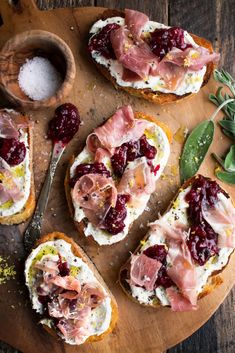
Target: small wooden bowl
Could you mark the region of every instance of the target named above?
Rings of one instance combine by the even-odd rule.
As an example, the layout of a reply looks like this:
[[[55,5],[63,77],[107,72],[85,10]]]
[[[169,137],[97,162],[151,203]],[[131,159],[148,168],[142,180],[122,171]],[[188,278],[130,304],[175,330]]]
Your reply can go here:
[[[10,39],[3,47],[0,53],[0,84],[7,98],[15,105],[21,108],[32,109],[39,109],[56,105],[60,101],[67,95],[72,87],[76,73],[76,68],[74,58],[71,50],[65,42],[58,36],[50,32],[39,30],[31,30],[19,34]],[[62,84],[56,93],[47,99],[43,100],[32,100],[26,96],[19,86],[18,78],[20,67],[25,63],[26,59],[30,59],[36,56],[48,58],[62,76]]]

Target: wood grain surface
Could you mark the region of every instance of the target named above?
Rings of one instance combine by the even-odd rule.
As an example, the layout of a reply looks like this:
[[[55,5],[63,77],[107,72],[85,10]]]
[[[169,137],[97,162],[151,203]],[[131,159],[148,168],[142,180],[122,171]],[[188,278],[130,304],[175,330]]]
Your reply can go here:
[[[172,25],[179,25],[194,33],[207,38],[211,40],[216,48],[219,48],[222,54],[221,65],[232,74],[235,74],[234,53],[235,55],[234,42],[235,28],[234,24],[235,10],[235,4],[233,0],[222,1],[214,0],[201,0],[193,2],[185,0],[180,0],[166,1],[162,0],[155,2],[150,0],[140,1],[115,1],[111,0],[103,1],[56,0],[52,1],[38,0],[37,5],[42,9],[57,7],[80,6],[101,6],[117,8],[122,8],[127,7],[141,10],[148,14],[152,19]],[[233,290],[211,319],[199,330],[191,337],[174,348],[168,350],[168,353],[234,353],[235,349],[235,344],[234,329],[235,323],[234,302],[235,290]],[[0,352],[8,353],[16,351],[3,344],[0,349]],[[1,44],[4,38],[0,38]]]

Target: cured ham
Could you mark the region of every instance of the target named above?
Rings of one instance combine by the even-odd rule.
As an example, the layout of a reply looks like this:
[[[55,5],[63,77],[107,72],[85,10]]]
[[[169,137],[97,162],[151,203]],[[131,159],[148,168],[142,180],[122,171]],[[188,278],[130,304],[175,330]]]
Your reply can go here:
[[[125,23],[127,27],[132,34],[134,36],[138,38],[141,34],[141,32],[144,26],[149,20],[148,16],[138,11],[133,10],[129,9],[125,9]]]
[[[133,285],[137,285],[143,287],[147,290],[152,291],[157,278],[159,269],[162,265],[160,261],[150,258],[142,253],[139,255],[132,255],[131,259],[130,278],[130,284]]]
[[[86,144],[89,151],[95,154],[98,148],[104,148],[112,154],[115,148],[126,142],[130,140],[136,140],[140,138],[143,134],[145,129],[149,126],[149,122],[144,120],[135,120],[133,111],[131,106],[127,105],[129,106],[124,106],[116,111],[114,115],[104,124],[100,127],[96,128],[93,133],[88,136]]]
[[[197,299],[197,277],[195,265],[193,264],[190,252],[186,244],[186,240],[188,235],[186,225],[177,222],[174,226],[171,226],[165,222],[161,217],[159,220],[151,224],[150,225],[152,230],[161,232],[164,236],[168,245],[168,259],[171,265],[167,269],[167,273],[171,279],[177,286],[180,290],[183,297],[187,299],[192,305],[196,305]]]
[[[157,72],[164,80],[167,85],[169,89],[175,89],[179,86],[183,79],[188,69],[195,71],[202,69],[202,67],[210,62],[218,62],[220,55],[216,53],[210,53],[207,49],[202,47],[197,48],[189,48],[183,51],[179,49],[175,48],[168,53],[160,62],[157,67]]]
[[[40,296],[50,297],[51,299],[47,304],[49,316],[53,318],[59,319],[57,326],[66,339],[75,339],[76,343],[79,344],[83,342],[86,335],[89,334],[89,328],[88,324],[92,309],[96,308],[105,298],[105,295],[103,291],[97,284],[89,283],[82,285],[78,279],[70,275],[62,276],[59,273],[60,254],[58,254],[58,260],[55,256],[45,255],[41,260],[36,262],[34,266],[35,269],[42,271],[40,279],[41,283],[37,287],[37,291]]]
[[[111,42],[116,58],[122,65],[124,70],[123,71],[122,80],[132,82],[139,80],[147,80],[150,75],[153,76],[159,75],[164,81],[168,89],[175,90],[179,87],[189,69],[195,71],[202,69],[202,67],[210,62],[218,62],[220,55],[217,53],[210,53],[206,48],[199,46],[192,48],[191,45],[185,45],[185,49],[172,48],[163,58],[158,57],[151,49],[148,42],[141,37],[142,29],[149,20],[145,14],[132,10],[125,10],[125,26],[112,31],[110,37]]]
[[[197,301],[197,278],[196,267],[192,262],[191,255],[187,246],[185,242],[181,242],[180,244],[172,243],[170,245],[168,253],[168,257],[171,262],[171,266],[167,269],[167,273],[172,280],[177,286],[180,290],[184,298],[188,299],[192,305],[196,305]]]
[[[0,114],[0,137],[3,138],[17,138],[19,137],[19,133],[17,128],[11,118],[10,114],[9,114],[5,111],[1,111]]]
[[[170,63],[179,66],[187,68],[189,68],[194,71],[199,71],[202,67],[210,62],[216,62],[219,60],[220,54],[216,53],[211,53],[205,48],[198,46],[200,47],[194,48],[187,48],[186,50],[182,50],[177,48],[175,48],[168,53],[162,60],[160,65],[159,66],[164,63]]]
[[[221,248],[226,247],[235,248],[235,209],[230,199],[229,199],[224,196],[223,199],[216,203],[214,207],[212,208],[205,205],[202,209],[203,217],[210,225],[217,234],[218,232],[218,247]]]
[[[178,292],[176,288],[170,287],[166,289],[166,292],[168,296],[170,303],[172,312],[173,311],[178,311],[182,312],[187,311],[197,310],[197,306],[192,304],[187,298],[183,297],[181,293]]]
[[[140,39],[135,43],[130,37],[130,31],[121,26],[120,28],[112,32],[111,33],[111,41],[114,52],[117,59],[126,69],[130,70],[136,74],[142,79],[147,80],[150,74],[156,74],[156,70],[157,64],[159,60],[156,56],[151,50],[147,43]]]
[[[129,194],[131,197],[130,204],[137,207],[141,205],[142,201],[141,196],[149,195],[154,192],[155,188],[155,180],[154,175],[151,171],[151,167],[150,167],[145,159],[140,158],[136,163],[135,167],[131,169],[127,167],[124,173],[118,186],[118,193]]]
[[[72,191],[72,198],[75,204],[79,205],[79,207],[82,207],[87,218],[95,225],[101,225],[110,208],[115,207],[117,199],[117,190],[112,179],[98,174],[88,174],[81,177],[76,183]]]
[[[0,181],[1,179],[0,188],[0,205],[1,205],[8,201],[12,201],[15,202],[21,199],[23,195],[22,191],[19,188],[15,181],[10,167],[5,160],[0,157]]]

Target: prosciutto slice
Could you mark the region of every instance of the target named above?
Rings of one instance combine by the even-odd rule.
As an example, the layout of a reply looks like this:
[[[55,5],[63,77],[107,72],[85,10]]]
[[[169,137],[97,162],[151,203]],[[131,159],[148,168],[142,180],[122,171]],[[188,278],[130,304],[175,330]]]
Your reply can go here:
[[[130,205],[137,207],[143,204],[142,198],[153,193],[155,189],[155,180],[154,175],[151,171],[151,167],[148,164],[145,158],[140,158],[134,162],[136,162],[136,166],[132,169],[128,167],[126,168],[118,186],[118,193],[128,194],[131,196]]]
[[[110,153],[114,152],[114,149],[122,144],[131,140],[138,140],[143,134],[145,129],[149,126],[149,122],[145,120],[138,120],[134,118],[134,113],[131,106],[127,105],[129,106],[124,106],[117,110],[115,114],[104,124],[100,127],[96,128],[87,138],[86,144],[89,152],[96,153],[98,148],[103,148],[110,152]]]
[[[210,225],[217,234],[218,232],[218,247],[222,248],[226,247],[231,248],[235,248],[235,209],[230,199],[224,196],[216,203],[214,208],[210,207],[206,205],[202,208],[203,217]]]
[[[190,301],[186,298],[173,287],[170,287],[166,289],[166,292],[168,296],[171,306],[171,310],[174,311],[184,312],[187,311],[197,310],[197,306],[190,303]]]
[[[0,181],[1,179],[0,188],[0,205],[1,205],[8,201],[12,201],[15,202],[20,200],[23,196],[23,194],[19,187],[16,183],[10,167],[4,159],[0,157]]]
[[[48,312],[50,317],[58,319],[57,327],[66,340],[71,340],[78,344],[83,343],[90,333],[90,318],[92,310],[98,306],[105,299],[106,295],[101,287],[96,283],[87,283],[83,284],[76,278],[70,275],[64,276],[59,275],[59,271],[58,266],[60,258],[59,254],[57,260],[56,256],[45,255],[41,260],[35,263],[34,267],[42,272],[42,276],[37,276],[41,282],[39,286],[37,280],[36,286],[38,295],[44,295],[49,296],[51,300],[47,303]]]
[[[142,80],[147,80],[149,75],[152,74],[152,75],[156,74],[156,70],[159,59],[151,50],[149,46],[146,42],[139,38],[138,42],[134,42],[131,38],[131,32],[123,27],[121,27],[116,30],[112,31],[110,37],[113,49],[118,62],[122,64],[124,68],[128,69],[137,74]]]
[[[111,207],[115,207],[117,199],[117,190],[112,179],[98,174],[88,174],[81,177],[76,183],[74,187],[71,192],[72,198],[74,202],[78,207],[82,207],[85,214],[89,221],[94,225],[101,226],[104,219]]]
[[[131,259],[130,278],[130,283],[131,285],[135,285],[143,287],[147,290],[152,291],[157,278],[159,269],[163,265],[158,260],[150,258],[144,254],[142,253],[139,255],[132,255]]]
[[[19,133],[17,128],[13,121],[12,120],[10,114],[5,111],[0,111],[0,137],[3,138],[17,138],[19,137]]]
[[[171,242],[168,253],[168,257],[173,265],[167,268],[167,273],[172,280],[177,286],[180,290],[184,298],[188,299],[188,300],[192,305],[196,305],[197,301],[197,289],[196,291],[197,283],[197,275],[195,266],[192,262],[191,255],[189,250],[185,242],[181,242],[180,244],[172,244]]]
[[[133,10],[129,9],[125,9],[125,23],[127,27],[132,34],[134,36],[138,38],[139,37],[140,37],[142,29],[149,20],[148,16],[138,11]]]
[[[158,75],[162,77],[168,89],[175,90],[178,88],[185,76],[188,69],[195,71],[197,71],[210,62],[218,62],[220,55],[216,53],[211,53],[205,48],[200,46],[196,48],[188,48],[184,50],[173,48],[162,60],[153,53],[147,42],[142,39],[141,36],[142,29],[149,20],[147,16],[137,11],[131,10],[125,10],[125,27],[121,27],[111,32],[110,40],[116,57],[119,63],[121,63],[123,67],[123,73],[122,80],[132,82],[139,80],[147,80],[150,75],[154,76]]]
[[[195,265],[193,264],[190,252],[186,243],[186,241],[188,234],[185,229],[187,229],[185,225],[180,223],[170,226],[162,217],[159,220],[151,224],[150,225],[152,230],[158,231],[162,233],[166,239],[169,248],[167,258],[171,265],[167,267],[167,273],[174,283],[176,284],[180,291],[182,296],[192,305],[196,306],[197,300],[197,275]]]
[[[183,51],[177,48],[173,48],[160,62],[157,67],[157,71],[158,75],[162,77],[168,88],[173,90],[177,88],[183,80],[188,69],[195,71],[202,69],[202,67],[210,62],[218,62],[220,55],[216,53],[210,53],[207,49],[202,47],[196,48],[189,48]]]

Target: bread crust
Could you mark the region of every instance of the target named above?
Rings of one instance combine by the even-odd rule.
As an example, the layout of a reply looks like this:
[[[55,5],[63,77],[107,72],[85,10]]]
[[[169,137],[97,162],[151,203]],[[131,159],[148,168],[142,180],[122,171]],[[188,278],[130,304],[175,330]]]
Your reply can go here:
[[[138,97],[143,98],[153,103],[161,105],[177,102],[181,101],[192,96],[197,93],[188,93],[181,96],[171,93],[165,93],[157,91],[153,91],[150,89],[138,89],[130,87],[125,87],[118,85],[115,78],[111,75],[108,69],[104,66],[98,63],[93,59],[91,55],[90,56],[97,68],[105,78],[112,82],[112,83],[116,89],[124,90],[130,94]],[[196,43],[197,44],[209,50],[210,54],[214,51],[211,42],[203,38],[190,33],[190,34]],[[105,19],[117,16],[124,17],[124,12],[122,11],[108,9],[103,12],[97,19],[105,20]],[[211,62],[207,64],[207,69],[204,75],[203,82],[201,88],[206,85],[210,78],[212,74],[215,67],[216,67],[214,63]]]
[[[129,285],[126,281],[126,279],[123,274],[123,271],[127,270],[128,271],[130,267],[130,257],[129,257],[125,264],[122,266],[119,272],[119,277],[118,281],[124,292],[128,297],[130,299],[136,303],[140,305],[149,307],[158,308],[162,306],[161,304],[157,302],[152,304],[148,304],[140,303],[137,299],[132,296]],[[218,271],[214,271],[208,278],[207,282],[203,288],[202,292],[198,294],[198,299],[200,299],[206,296],[210,293],[218,286],[223,283],[223,279],[219,275],[227,265],[225,265]],[[197,177],[197,175],[187,180],[179,189],[175,197],[173,198],[168,207],[164,213],[165,214],[170,210],[174,202],[177,198],[182,189],[185,190],[188,186],[192,185],[195,180]],[[140,244],[133,253],[133,254],[137,254],[141,248],[141,244]],[[144,241],[148,239],[148,231],[143,239],[143,241]],[[228,264],[229,263],[229,259],[227,263]],[[169,305],[168,308],[170,308]]]
[[[71,193],[71,189],[69,184],[70,178],[70,169],[74,161],[74,156],[72,156],[69,162],[66,172],[64,184],[65,188],[65,192],[68,205],[70,214],[74,221],[74,224],[80,235],[84,236],[84,230],[86,226],[86,225],[83,219],[80,223],[74,220],[74,214],[75,212],[72,200]],[[141,112],[135,112],[134,115],[136,119],[144,119],[153,122],[162,128],[166,135],[170,143],[172,142],[173,136],[171,131],[166,124],[157,120],[156,118]],[[91,242],[96,243],[91,234],[88,237]],[[131,229],[131,224],[130,227]]]
[[[89,342],[93,342],[101,340],[106,336],[113,331],[118,319],[118,308],[117,303],[113,295],[104,281],[102,277],[95,266],[83,250],[74,240],[63,233],[59,232],[54,232],[43,236],[37,241],[35,248],[39,245],[46,242],[51,241],[58,239],[61,239],[72,245],[71,246],[71,249],[74,255],[82,259],[89,267],[92,271],[99,282],[105,289],[108,293],[111,299],[112,317],[109,328],[103,333],[99,335],[93,335],[87,338],[87,340],[83,343]],[[59,337],[53,329],[43,324],[43,328],[54,337]]]
[[[26,221],[33,214],[35,207],[36,204],[35,197],[34,177],[33,172],[33,129],[32,124],[30,124],[29,119],[25,116],[21,115],[17,117],[30,125],[27,128],[28,132],[29,147],[30,165],[31,177],[30,184],[30,193],[28,198],[22,210],[22,211],[19,212],[13,215],[4,217],[0,217],[0,224],[7,225],[19,224]]]

